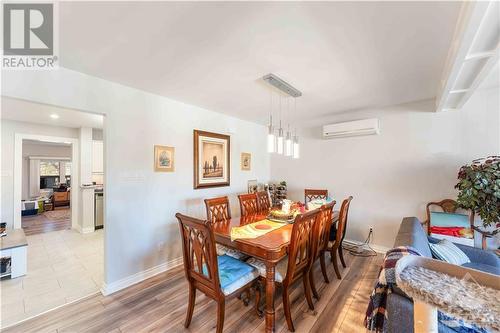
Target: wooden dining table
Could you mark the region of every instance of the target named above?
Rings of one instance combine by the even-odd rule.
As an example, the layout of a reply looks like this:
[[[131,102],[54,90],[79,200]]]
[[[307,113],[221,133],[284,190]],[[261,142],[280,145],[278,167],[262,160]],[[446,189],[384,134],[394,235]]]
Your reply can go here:
[[[231,228],[245,225],[267,219],[268,214],[267,211],[253,215],[233,218],[213,224],[213,229],[217,243],[236,250],[261,260],[265,263],[266,267],[265,288],[266,292],[265,299],[265,321],[266,323],[265,332],[275,332],[275,312],[274,305],[275,283],[275,267],[278,262],[287,256],[293,225],[285,222],[283,226],[259,237],[250,239],[239,239],[231,242]],[[339,212],[334,210],[333,219],[334,224],[338,221]]]

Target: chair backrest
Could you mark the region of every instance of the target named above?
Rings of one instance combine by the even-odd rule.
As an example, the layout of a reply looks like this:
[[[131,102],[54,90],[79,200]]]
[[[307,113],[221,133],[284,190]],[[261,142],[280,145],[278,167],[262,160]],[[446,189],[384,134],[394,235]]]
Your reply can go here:
[[[184,266],[186,278],[199,289],[208,294],[214,296],[221,293],[219,282],[218,266],[214,235],[209,222],[186,216],[179,213],[175,215],[179,222],[180,232],[182,237],[183,255]]]
[[[305,189],[304,192],[304,203],[307,203],[313,200],[318,199],[327,199],[328,195],[328,190],[316,189]]]
[[[339,215],[338,223],[337,227],[336,240],[337,243],[343,240],[345,237],[347,226],[348,217],[348,213],[350,205],[350,203],[353,198],[354,197],[350,196],[348,198],[343,200],[340,210]]]
[[[295,276],[308,269],[314,259],[313,229],[320,212],[319,209],[315,209],[304,214],[300,214],[295,218],[290,239],[290,242],[288,254],[288,261],[287,274],[285,278],[286,282],[291,282]]]
[[[332,202],[324,205],[319,209],[320,211],[316,224],[314,227],[314,236],[315,238],[313,242],[314,246],[314,259],[318,256],[321,250],[327,249],[328,245],[331,226],[332,226],[333,210],[336,201],[332,201]]]
[[[204,200],[206,207],[207,216],[207,220],[212,223],[231,219],[231,214],[229,202],[228,197],[224,195],[224,197],[213,198]]]
[[[451,199],[445,199],[438,202],[430,202],[426,205],[427,219],[426,224],[427,222],[427,229],[428,235],[431,235],[431,207],[436,206],[440,207],[445,213],[455,213],[459,208],[456,201]],[[470,227],[472,230],[474,226],[474,212],[469,210],[468,211]]]
[[[255,214],[259,211],[258,205],[257,196],[254,192],[250,194],[244,194],[238,195],[240,206],[241,216],[246,216],[250,215]]]
[[[271,206],[271,205],[268,193],[267,191],[260,191],[256,193],[257,197],[257,202],[259,211],[266,211],[270,210]]]

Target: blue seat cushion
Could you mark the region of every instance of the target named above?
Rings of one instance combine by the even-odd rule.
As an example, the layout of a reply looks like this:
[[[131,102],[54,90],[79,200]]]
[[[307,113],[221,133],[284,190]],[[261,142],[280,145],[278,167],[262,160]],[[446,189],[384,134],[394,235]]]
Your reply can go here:
[[[442,227],[459,227],[470,228],[469,216],[462,214],[451,213],[437,212],[431,212],[430,215],[431,226]]]
[[[462,265],[464,267],[474,269],[488,273],[498,275],[500,275],[500,267],[498,267],[486,264],[474,262],[470,262]]]
[[[217,257],[220,286],[224,294],[228,295],[257,278],[259,274],[255,268],[244,262],[227,255],[223,255]],[[205,275],[209,275],[205,265],[202,270]]]

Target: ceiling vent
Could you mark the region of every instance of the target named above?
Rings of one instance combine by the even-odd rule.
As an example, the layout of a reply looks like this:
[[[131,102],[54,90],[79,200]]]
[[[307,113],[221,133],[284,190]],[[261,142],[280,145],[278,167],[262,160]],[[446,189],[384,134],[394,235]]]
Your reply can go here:
[[[331,124],[323,126],[323,139],[329,139],[336,138],[357,136],[370,135],[378,135],[380,132],[380,128],[379,121],[376,117],[372,119],[369,119],[353,121]]]

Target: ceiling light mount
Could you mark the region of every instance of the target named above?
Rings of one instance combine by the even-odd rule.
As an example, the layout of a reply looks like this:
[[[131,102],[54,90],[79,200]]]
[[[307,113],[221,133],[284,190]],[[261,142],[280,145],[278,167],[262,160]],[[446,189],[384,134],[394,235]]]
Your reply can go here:
[[[275,87],[286,94],[289,95],[294,98],[302,96],[302,93],[297,89],[288,83],[277,76],[271,73],[264,76],[263,75],[263,80],[269,84]]]
[[[51,113],[50,118],[55,119],[59,119],[59,115],[57,114],[52,114]]]

